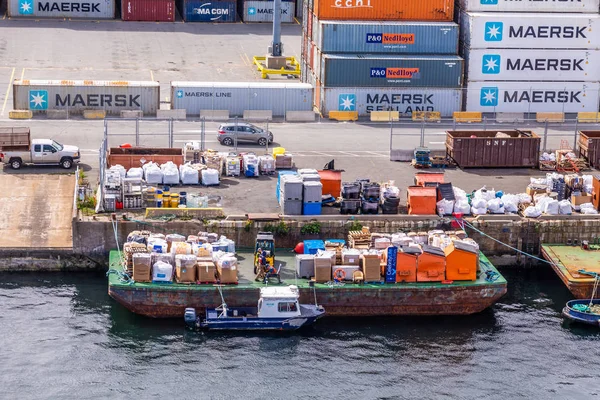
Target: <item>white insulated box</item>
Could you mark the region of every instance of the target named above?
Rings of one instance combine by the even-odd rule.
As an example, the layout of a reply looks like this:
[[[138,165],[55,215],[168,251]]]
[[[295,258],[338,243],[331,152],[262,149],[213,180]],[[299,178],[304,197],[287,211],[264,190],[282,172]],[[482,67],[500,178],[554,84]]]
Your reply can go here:
[[[600,80],[600,50],[533,50],[511,49],[489,49],[485,50],[477,49],[464,52],[468,67],[467,75],[468,80],[475,81],[584,81],[592,82]]]
[[[466,111],[497,112],[517,112],[522,113],[545,112],[559,112],[572,113],[589,111],[590,112],[598,112],[598,103],[600,83],[596,82],[502,82],[498,81],[488,82],[473,82],[469,81],[467,89]]]
[[[511,0],[456,0],[456,6],[463,10],[473,12],[525,12],[540,13],[544,12],[565,13],[598,13],[600,5],[600,0],[565,0],[551,1],[529,0],[521,0],[517,1]]]
[[[470,13],[462,12],[458,14],[460,29],[460,38],[464,45],[472,49],[505,48],[530,49],[600,49],[600,15],[596,14],[549,14],[527,13]]]

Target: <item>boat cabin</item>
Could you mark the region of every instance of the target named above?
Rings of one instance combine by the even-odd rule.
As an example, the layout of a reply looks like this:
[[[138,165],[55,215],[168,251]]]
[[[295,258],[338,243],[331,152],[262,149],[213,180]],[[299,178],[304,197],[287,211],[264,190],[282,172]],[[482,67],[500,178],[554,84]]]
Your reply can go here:
[[[260,298],[258,302],[258,318],[286,318],[300,316],[301,314],[299,302],[299,291],[297,286],[288,286],[286,287],[264,287],[260,289]]]

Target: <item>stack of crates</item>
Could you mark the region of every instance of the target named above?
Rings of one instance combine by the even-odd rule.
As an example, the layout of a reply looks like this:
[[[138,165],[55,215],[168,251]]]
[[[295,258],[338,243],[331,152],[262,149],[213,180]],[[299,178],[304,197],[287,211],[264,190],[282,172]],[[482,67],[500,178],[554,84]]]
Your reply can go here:
[[[365,182],[361,182],[361,214],[378,214],[380,201],[381,189],[380,185],[377,183]]]
[[[303,181],[303,215],[321,215],[322,209],[322,186],[321,182],[311,181]]]
[[[280,182],[280,205],[284,215],[301,215],[303,207],[303,183],[300,177],[296,175],[283,175]]]
[[[431,167],[431,160],[430,156],[431,152],[430,149],[423,147],[419,147],[415,149],[414,154],[413,164],[418,167]]]
[[[358,214],[361,207],[360,192],[361,194],[361,187],[360,183],[356,182],[350,183],[346,182],[342,184],[342,192],[341,190],[342,200],[340,210],[340,214]]]

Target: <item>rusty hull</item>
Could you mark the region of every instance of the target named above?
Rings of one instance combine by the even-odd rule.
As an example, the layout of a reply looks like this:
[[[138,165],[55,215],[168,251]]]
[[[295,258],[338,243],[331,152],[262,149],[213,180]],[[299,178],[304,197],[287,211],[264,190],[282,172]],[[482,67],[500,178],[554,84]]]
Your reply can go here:
[[[464,315],[480,312],[493,304],[507,292],[506,282],[464,286],[454,285],[432,288],[405,287],[357,288],[316,288],[317,303],[323,305],[328,316],[404,316],[427,315]],[[184,288],[180,290],[162,290],[158,287],[152,288],[140,288],[124,285],[109,285],[109,295],[132,312],[154,318],[182,318],[185,307],[194,307],[201,314],[206,307],[214,307],[222,302],[217,289],[191,290]],[[259,296],[259,289],[252,287],[230,286],[223,288],[223,294],[229,306],[255,306]],[[314,297],[312,289],[300,289],[302,303],[314,303]]]

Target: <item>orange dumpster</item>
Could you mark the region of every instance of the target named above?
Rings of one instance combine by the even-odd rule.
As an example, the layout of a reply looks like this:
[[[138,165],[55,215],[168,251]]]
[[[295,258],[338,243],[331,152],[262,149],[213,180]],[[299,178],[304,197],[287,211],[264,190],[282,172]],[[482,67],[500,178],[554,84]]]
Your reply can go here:
[[[446,279],[455,281],[466,280],[474,281],[477,277],[478,257],[477,250],[472,246],[464,244],[458,241],[454,241],[451,245],[445,247],[444,251],[446,258]]]
[[[405,247],[401,248],[397,255],[396,276],[396,282],[417,282],[417,263],[418,257],[421,253],[421,251],[418,247],[410,246]]]
[[[409,186],[407,189],[407,202],[408,214],[415,215],[433,215],[437,214],[437,189],[434,187]]]
[[[439,248],[427,245],[421,245],[423,253],[418,256],[417,265],[417,282],[433,282],[445,280],[445,253]]]
[[[444,183],[444,173],[423,172],[419,172],[415,174],[414,183],[418,186],[426,186],[426,183],[431,183],[435,184],[440,183]]]
[[[328,194],[336,198],[340,197],[341,193],[341,189],[342,177],[341,171],[327,170],[319,170],[318,173],[321,179],[322,187],[322,195],[327,195]]]

